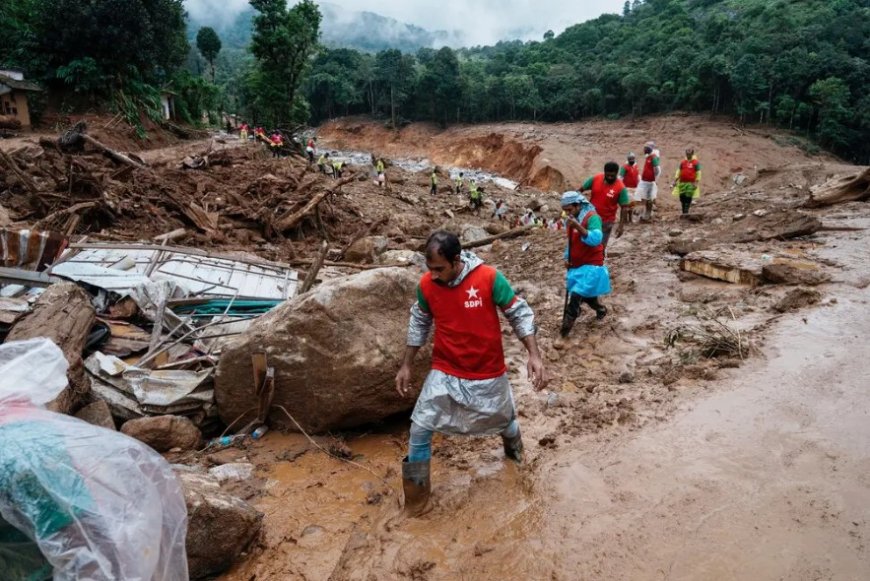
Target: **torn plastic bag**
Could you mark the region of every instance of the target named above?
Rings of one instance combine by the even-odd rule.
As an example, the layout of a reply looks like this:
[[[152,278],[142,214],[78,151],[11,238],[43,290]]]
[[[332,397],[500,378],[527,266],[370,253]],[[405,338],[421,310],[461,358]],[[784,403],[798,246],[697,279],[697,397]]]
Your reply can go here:
[[[60,581],[87,580],[187,581],[188,575],[185,545],[188,518],[182,490],[169,464],[156,452],[131,437],[38,407],[54,399],[65,386],[67,363],[60,349],[46,338],[0,344],[0,579],[7,581],[53,579]]]

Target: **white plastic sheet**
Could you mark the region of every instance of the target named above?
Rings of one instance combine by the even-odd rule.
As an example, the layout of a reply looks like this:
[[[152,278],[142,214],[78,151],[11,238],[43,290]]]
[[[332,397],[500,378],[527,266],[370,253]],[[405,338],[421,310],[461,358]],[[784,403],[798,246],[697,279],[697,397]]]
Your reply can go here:
[[[53,578],[58,581],[77,580],[186,581],[188,576],[185,546],[187,517],[182,490],[167,461],[147,446],[125,435],[42,409],[39,405],[54,398],[65,385],[66,362],[60,349],[46,338],[0,345],[0,579],[7,581]]]

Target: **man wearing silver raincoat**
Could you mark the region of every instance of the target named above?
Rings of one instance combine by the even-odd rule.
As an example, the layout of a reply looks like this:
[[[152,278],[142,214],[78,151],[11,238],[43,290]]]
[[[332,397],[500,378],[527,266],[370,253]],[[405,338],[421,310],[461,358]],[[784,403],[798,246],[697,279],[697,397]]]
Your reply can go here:
[[[513,397],[505,365],[498,311],[502,311],[529,354],[527,371],[535,389],[542,389],[547,382],[535,335],[534,314],[526,301],[516,296],[505,277],[474,254],[463,250],[455,234],[439,230],[430,236],[426,245],[426,261],[429,272],[423,275],[417,290],[417,300],[411,309],[405,357],[396,378],[397,389],[402,396],[410,396],[411,365],[417,352],[426,342],[434,322],[435,335],[431,370],[425,381],[411,418],[409,455],[403,460],[403,481],[406,511],[413,515],[420,514],[426,507],[431,489],[429,473],[433,432],[466,435],[501,434],[506,456],[521,462],[523,446]]]

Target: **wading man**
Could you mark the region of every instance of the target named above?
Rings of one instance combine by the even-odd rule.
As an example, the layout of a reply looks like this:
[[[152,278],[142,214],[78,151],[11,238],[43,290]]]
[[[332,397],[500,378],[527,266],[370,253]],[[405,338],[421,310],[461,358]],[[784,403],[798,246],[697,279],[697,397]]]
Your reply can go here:
[[[418,350],[426,343],[433,323],[435,328],[432,368],[425,381],[411,417],[409,453],[403,462],[402,470],[406,512],[413,516],[424,512],[429,498],[431,445],[434,432],[456,435],[501,435],[506,456],[518,462],[522,459],[523,446],[510,383],[507,376],[498,311],[502,311],[529,354],[527,372],[534,388],[539,391],[546,385],[546,376],[535,336],[534,314],[526,301],[516,296],[506,278],[471,252],[463,251],[457,235],[437,230],[427,240],[425,252],[429,272],[423,275],[417,288],[417,299],[411,308],[406,351],[396,379],[397,390],[403,397],[411,396],[411,365]]]

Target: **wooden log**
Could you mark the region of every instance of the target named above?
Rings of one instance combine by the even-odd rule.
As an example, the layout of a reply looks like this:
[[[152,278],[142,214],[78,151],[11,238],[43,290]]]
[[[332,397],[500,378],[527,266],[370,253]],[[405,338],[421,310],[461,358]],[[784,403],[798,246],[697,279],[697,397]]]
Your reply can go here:
[[[51,286],[41,295],[34,305],[32,312],[16,322],[8,334],[7,341],[22,340],[46,336],[60,347],[70,365],[68,373],[69,386],[48,406],[50,410],[67,414],[73,411],[81,404],[89,390],[89,382],[85,376],[82,358],[82,353],[89,333],[96,319],[96,315],[89,295],[75,283],[59,283]]]
[[[294,227],[321,202],[330,195],[333,194],[344,185],[353,181],[356,177],[356,175],[343,178],[327,189],[317,194],[300,210],[277,220],[273,226],[276,232],[282,232],[290,229]]]
[[[147,169],[147,166],[134,160],[128,156],[114,150],[90,136],[83,133],[79,136],[88,143],[95,147],[115,161],[129,165],[138,169]]]
[[[13,159],[4,151],[0,148],[0,159],[9,169],[15,176],[21,184],[33,194],[37,194],[39,190],[34,181],[26,173],[22,172]]]
[[[809,208],[814,208],[855,201],[870,201],[870,168],[866,168],[859,175],[833,180],[811,194],[810,198],[802,206]]]
[[[508,239],[517,237],[528,234],[540,226],[529,225],[518,228],[513,229],[502,233],[484,238],[468,243],[463,244],[462,247],[465,249],[475,248],[487,245],[497,240]]]
[[[298,292],[300,294],[305,293],[313,287],[318,272],[323,264],[328,251],[329,246],[328,242],[324,240],[320,250],[312,265],[307,273],[304,281]]]
[[[99,202],[82,202],[65,209],[59,210],[43,218],[34,224],[31,229],[35,231],[39,231],[43,229],[48,225],[56,218],[68,215],[74,215],[83,210],[90,209],[98,206]]]

